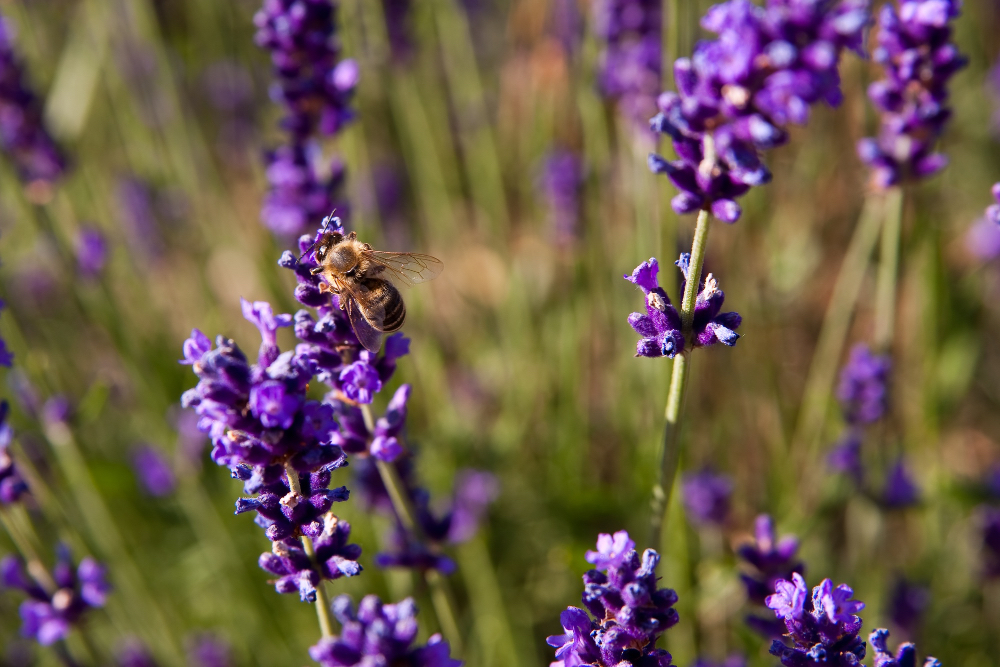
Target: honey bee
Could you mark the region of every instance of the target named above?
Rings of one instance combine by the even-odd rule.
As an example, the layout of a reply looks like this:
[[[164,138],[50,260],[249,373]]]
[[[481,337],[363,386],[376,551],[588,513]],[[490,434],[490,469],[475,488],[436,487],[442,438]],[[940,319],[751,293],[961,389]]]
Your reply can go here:
[[[322,275],[325,281],[320,284],[320,292],[338,294],[341,309],[345,310],[354,331],[362,345],[371,352],[378,352],[381,346],[383,333],[395,332],[402,327],[406,312],[404,301],[392,280],[408,286],[427,281],[437,276],[443,268],[442,262],[436,258],[425,254],[377,251],[371,245],[358,241],[354,230],[346,235],[335,231],[324,231],[315,245],[315,257],[319,265],[311,270],[312,275]]]

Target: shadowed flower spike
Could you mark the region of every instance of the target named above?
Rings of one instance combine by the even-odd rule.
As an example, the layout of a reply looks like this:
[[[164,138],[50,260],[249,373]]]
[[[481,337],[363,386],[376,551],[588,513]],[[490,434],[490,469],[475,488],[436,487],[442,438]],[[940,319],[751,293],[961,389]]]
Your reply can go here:
[[[231,667],[232,663],[230,646],[223,640],[209,633],[204,633],[191,638],[187,643],[187,650],[188,664],[194,667]]]
[[[123,643],[116,652],[116,663],[117,667],[157,667],[157,664],[147,649],[139,640],[132,639]]]
[[[551,667],[578,667],[584,665],[611,667],[628,664],[638,667],[669,667],[672,658],[668,652],[655,646],[660,635],[679,621],[673,606],[677,601],[676,593],[668,588],[658,589],[656,571],[660,555],[648,548],[640,557],[634,548],[634,543],[624,530],[612,535],[600,534],[596,551],[588,551],[585,558],[597,567],[583,576],[585,587],[582,601],[590,616],[582,609],[571,607],[561,613],[560,621],[566,634],[547,637],[547,643],[556,648],[556,660]]]
[[[565,244],[574,240],[578,232],[580,213],[580,191],[584,181],[583,165],[579,156],[571,151],[560,149],[552,152],[545,158],[539,185],[547,205],[550,230],[557,243]]]
[[[876,629],[869,636],[869,640],[875,653],[873,665],[877,667],[917,667],[916,645],[910,643],[905,643],[900,645],[894,656],[887,645],[889,633],[887,629]],[[941,667],[941,662],[932,657],[928,657],[923,663],[924,667]]]
[[[720,526],[725,524],[728,518],[733,487],[732,479],[728,476],[717,474],[708,468],[700,472],[688,474],[683,477],[681,484],[682,500],[690,520],[697,524],[716,525]]]
[[[82,278],[91,280],[98,277],[103,269],[107,258],[107,244],[103,235],[98,229],[91,227],[80,229],[75,240],[75,252],[77,260],[77,271]]]
[[[888,508],[899,509],[915,505],[920,501],[920,491],[906,467],[901,457],[890,467],[882,494],[881,502]]]
[[[1000,181],[992,186],[991,193],[995,202],[986,208],[985,215],[974,223],[966,233],[966,247],[970,254],[983,261],[991,261],[1000,256]]]
[[[869,21],[867,0],[804,2],[796,0],[771,0],[762,8],[746,0],[731,0],[711,7],[701,21],[702,27],[718,35],[718,39],[699,42],[691,58],[680,58],[673,64],[677,92],[665,92],[657,100],[660,113],[650,121],[653,130],[670,135],[678,159],[672,162],[654,154],[648,158],[651,171],[666,174],[680,191],[671,204],[679,215],[705,209],[724,222],[734,223],[742,213],[735,200],[753,187],[769,183],[771,175],[758,154],[787,142],[786,125],[807,123],[810,106],[820,102],[836,106],[842,99],[838,66],[843,49],[861,50],[863,32]]]
[[[990,579],[1000,578],[1000,508],[984,507],[980,516],[983,554],[983,575]]]
[[[625,279],[639,287],[645,295],[646,315],[635,313],[630,314],[628,320],[635,331],[642,337],[637,345],[636,356],[651,357],[665,356],[671,358],[684,350],[684,343],[680,316],[663,289],[658,284],[657,275],[660,266],[654,257],[638,266],[630,276],[626,274]]]
[[[767,598],[767,604],[784,623],[787,631],[786,641],[774,639],[769,652],[778,657],[785,667],[801,667],[825,665],[832,667],[859,667],[865,655],[865,642],[858,636],[863,622],[853,613],[863,609],[865,604],[850,599],[854,592],[844,584],[834,587],[828,578],[813,589],[811,598],[803,577],[795,572],[793,581],[779,580],[775,586],[776,593]]]
[[[362,599],[356,611],[349,596],[341,595],[332,602],[333,614],[342,627],[341,634],[323,639],[309,650],[310,656],[323,667],[374,667],[378,665],[406,665],[414,667],[460,667],[463,663],[450,657],[450,646],[439,634],[432,635],[425,646],[413,646],[418,631],[416,606],[411,597],[395,604],[383,604],[377,596],[369,595]]]
[[[848,362],[841,372],[837,395],[838,399],[841,403],[845,421],[850,425],[866,425],[879,420],[886,412],[888,400],[887,383],[892,364],[887,356],[873,354],[865,344],[858,344],[851,351]]]
[[[929,177],[944,168],[949,160],[944,154],[934,152],[935,145],[952,113],[947,105],[948,95],[947,82],[968,63],[951,41],[951,21],[960,14],[961,0],[901,0],[885,3],[879,15],[878,43],[872,58],[885,68],[885,77],[869,86],[868,97],[881,113],[881,125],[878,137],[860,140],[857,151],[862,161],[872,168],[872,185],[878,190],[905,182]]]
[[[41,183],[48,184],[60,178],[66,167],[61,151],[44,126],[42,104],[28,85],[24,64],[14,49],[14,31],[7,18],[0,16],[0,148],[14,164],[19,176],[25,184]]]
[[[598,73],[598,85],[602,94],[609,99],[616,101],[623,115],[644,131],[646,121],[656,110],[655,99],[661,89],[662,67],[662,2],[658,0],[600,0],[593,5],[595,33],[603,40],[605,48],[601,56]]]
[[[66,637],[74,624],[78,623],[88,609],[104,606],[110,587],[106,582],[105,569],[91,558],[84,558],[74,570],[68,549],[61,545],[57,548],[57,558],[51,577],[57,589],[51,594],[29,579],[20,560],[12,555],[0,560],[0,583],[3,587],[21,590],[30,597],[19,606],[22,623],[21,634],[45,645],[50,645]]]
[[[131,459],[133,470],[144,491],[153,497],[163,497],[169,495],[174,491],[176,484],[176,479],[172,469],[162,453],[152,446],[146,445],[139,445],[133,452]]]
[[[930,602],[930,592],[926,586],[910,581],[902,577],[898,577],[890,592],[888,607],[889,611],[888,615],[895,627],[901,630],[905,637],[911,638],[916,635],[922,618]]]
[[[13,364],[14,354],[8,350],[6,342],[0,337],[0,366],[3,366],[7,368],[11,368]],[[0,298],[0,312],[6,307],[6,303]]]
[[[740,315],[734,312],[720,313],[725,297],[713,275],[709,273],[699,286],[700,289],[696,299],[692,327],[695,340],[694,347],[709,346],[717,342],[733,347],[740,336],[734,330],[740,326],[742,319]],[[689,269],[690,253],[682,253],[674,264],[681,270],[683,277],[679,291],[684,291]]]

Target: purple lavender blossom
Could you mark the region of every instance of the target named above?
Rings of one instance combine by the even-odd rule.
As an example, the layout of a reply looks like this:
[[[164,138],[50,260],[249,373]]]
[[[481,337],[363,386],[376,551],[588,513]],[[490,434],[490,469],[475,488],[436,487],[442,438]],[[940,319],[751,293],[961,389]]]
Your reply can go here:
[[[791,581],[780,580],[775,583],[775,593],[766,599],[766,604],[785,625],[787,630],[786,641],[774,639],[769,652],[778,657],[786,667],[802,667],[821,664],[833,667],[858,667],[865,656],[865,642],[858,636],[863,622],[855,613],[864,608],[864,603],[852,600],[853,592],[849,586],[842,584],[834,587],[828,578],[813,589],[811,598],[805,582],[801,575],[794,573]]]
[[[165,249],[161,230],[156,215],[153,199],[154,193],[150,185],[137,177],[124,177],[118,181],[115,193],[118,215],[121,221],[130,250],[140,264],[146,262],[158,260],[164,253]]]
[[[929,177],[944,168],[949,161],[944,154],[935,152],[935,145],[951,115],[951,110],[947,105],[948,96],[947,83],[953,75],[968,63],[951,41],[952,28],[949,23],[960,14],[960,0],[899,0],[898,9],[889,2],[882,7],[879,17],[878,43],[872,58],[885,68],[885,78],[870,85],[868,97],[881,113],[881,125],[878,137],[862,139],[857,146],[860,159],[872,168],[872,185],[877,189],[884,189],[905,182]]]
[[[131,639],[122,643],[116,652],[116,663],[117,667],[157,667],[157,664],[144,644],[140,641],[136,639]]]
[[[623,115],[640,128],[656,110],[655,99],[661,88],[662,68],[661,62],[662,4],[659,0],[601,0],[595,4],[594,15],[595,33],[606,45],[599,64],[598,85],[603,95],[617,103]]]
[[[547,637],[547,643],[556,648],[554,667],[577,667],[583,665],[615,667],[623,662],[640,667],[669,667],[672,658],[667,651],[654,647],[660,635],[678,622],[678,614],[672,607],[677,601],[677,594],[671,589],[658,589],[656,572],[659,556],[656,551],[647,548],[640,558],[634,547],[634,543],[624,530],[612,535],[600,534],[596,551],[589,551],[586,559],[597,567],[583,576],[585,587],[582,602],[587,611],[574,607],[567,608],[559,617],[566,634]]]
[[[737,555],[751,567],[753,571],[741,573],[740,577],[745,587],[748,600],[755,605],[764,607],[767,597],[774,591],[778,581],[792,579],[794,575],[804,573],[804,564],[796,557],[799,541],[793,536],[785,536],[778,540],[775,533],[773,522],[770,516],[765,514],[757,517],[755,524],[755,542],[743,545],[737,549]],[[747,615],[746,622],[748,626],[766,638],[777,638],[784,634],[785,627],[783,622],[754,615]]]
[[[306,229],[312,221],[321,218],[334,208],[345,215],[350,208],[342,193],[346,178],[346,171],[342,161],[324,159],[317,144],[307,142],[277,148],[266,155],[266,176],[270,187],[261,208],[261,220],[273,232],[282,237],[292,237]]]
[[[985,215],[974,223],[966,233],[966,246],[970,254],[983,261],[991,261],[1000,256],[1000,182],[994,184],[991,190],[995,203],[986,208]]]
[[[904,637],[911,638],[915,636],[919,627],[921,620],[930,603],[930,593],[927,587],[910,581],[900,576],[896,580],[890,592],[888,607],[888,615],[894,626],[902,632]]]
[[[983,550],[983,556],[984,576],[990,579],[1000,578],[1000,508],[983,507],[980,520]]]
[[[573,240],[577,235],[580,217],[580,191],[584,181],[582,162],[576,154],[567,150],[554,150],[544,160],[539,186],[547,205],[551,231],[558,243],[564,244]]]
[[[142,444],[135,448],[131,457],[132,468],[144,491],[154,497],[163,497],[172,494],[176,487],[176,480],[173,470],[162,453],[150,445]]]
[[[362,599],[356,612],[349,596],[341,595],[332,602],[333,614],[342,626],[341,635],[323,639],[309,650],[310,656],[323,667],[343,667],[375,665],[412,665],[416,667],[460,667],[463,663],[450,657],[450,646],[439,634],[432,635],[425,646],[413,646],[418,630],[416,618],[417,609],[411,597],[395,604],[383,604],[377,596],[369,595]]]
[[[316,587],[324,579],[331,580],[355,576],[363,570],[357,561],[361,554],[360,546],[348,543],[350,532],[350,524],[339,520],[331,514],[327,514],[304,530],[313,541],[315,557],[311,559],[297,539],[291,538],[273,541],[272,551],[261,554],[258,563],[261,568],[279,578],[273,582],[278,593],[298,593],[303,601],[315,602],[317,595]]]
[[[48,184],[57,180],[65,173],[66,163],[61,151],[44,126],[42,118],[42,104],[28,85],[27,74],[23,62],[14,49],[14,30],[7,19],[0,15],[0,148],[14,164],[20,178],[26,184]]]
[[[7,401],[3,399],[0,403],[0,505],[11,504],[18,501],[28,490],[28,486],[17,470],[12,457],[9,451],[9,447],[13,439],[13,431],[9,423],[10,408]]]
[[[681,483],[682,500],[690,521],[697,524],[723,526],[728,518],[733,487],[732,479],[726,475],[717,474],[710,469],[705,469],[699,472],[687,474],[683,476]]]
[[[827,455],[827,461],[830,467],[835,471],[849,476],[851,480],[860,485],[864,477],[864,470],[861,456],[862,434],[858,429],[849,428]]]
[[[632,313],[628,319],[634,330],[642,337],[637,346],[636,356],[653,357],[665,356],[671,358],[685,349],[685,341],[681,328],[680,316],[663,289],[659,286],[657,277],[659,266],[655,257],[637,266],[631,276],[625,275],[625,279],[641,288],[646,296],[646,315]],[[734,312],[720,313],[725,297],[712,274],[708,274],[702,283],[696,301],[692,327],[693,347],[701,347],[721,343],[728,346],[734,346],[740,335],[734,331],[741,323],[740,315]],[[688,268],[689,254],[684,253],[676,263],[686,278]]]
[[[889,509],[900,509],[912,506],[920,502],[920,491],[905,465],[904,461],[901,456],[889,469],[880,499],[882,504]]]
[[[889,632],[885,629],[876,629],[869,636],[869,640],[875,653],[873,664],[877,667],[916,667],[916,646],[911,643],[905,643],[900,645],[894,656],[888,648],[887,643]],[[927,657],[924,663],[924,667],[941,667],[941,662],[932,657]]]
[[[90,280],[97,278],[103,269],[107,258],[107,246],[104,236],[96,227],[85,227],[80,229],[75,240],[75,251],[77,262],[77,271],[82,278]]]
[[[500,489],[497,477],[489,472],[465,469],[458,472],[456,476],[450,524],[448,529],[447,540],[453,544],[463,543],[474,537],[489,507],[498,498]]]
[[[230,667],[232,663],[230,646],[223,640],[209,633],[203,633],[189,639],[187,643],[187,650],[188,664],[197,667]]]
[[[0,582],[5,588],[18,589],[29,596],[20,606],[22,622],[21,634],[45,645],[49,645],[65,638],[74,624],[78,623],[88,609],[104,606],[110,587],[106,581],[104,568],[91,558],[84,558],[75,569],[68,548],[61,544],[57,549],[55,566],[51,574],[57,590],[49,593],[28,577],[21,562],[17,557],[9,556],[0,561]]]
[[[841,403],[845,420],[849,425],[864,425],[876,422],[884,415],[887,408],[888,398],[887,382],[891,367],[890,359],[884,355],[873,354],[865,344],[858,344],[851,351],[848,362],[842,369],[837,394],[838,399]]]
[[[838,63],[843,49],[861,50],[863,31],[869,20],[866,0],[847,0],[803,3],[796,0],[770,0],[761,9],[747,0],[732,0],[713,6],[702,19],[702,27],[719,35],[716,40],[699,42],[691,58],[678,58],[673,69],[678,91],[662,93],[657,101],[660,112],[651,122],[653,130],[670,135],[679,160],[671,162],[652,154],[648,163],[654,173],[665,173],[681,192],[671,202],[679,215],[705,209],[724,222],[735,222],[742,212],[735,200],[753,187],[769,183],[771,174],[761,161],[758,153],[787,142],[786,125],[807,123],[810,106],[822,101],[835,106],[842,100]]]
[[[6,342],[0,337],[0,366],[3,366],[7,368],[11,368],[13,364],[14,354],[8,350]],[[0,298],[0,312],[6,307],[6,303]]]

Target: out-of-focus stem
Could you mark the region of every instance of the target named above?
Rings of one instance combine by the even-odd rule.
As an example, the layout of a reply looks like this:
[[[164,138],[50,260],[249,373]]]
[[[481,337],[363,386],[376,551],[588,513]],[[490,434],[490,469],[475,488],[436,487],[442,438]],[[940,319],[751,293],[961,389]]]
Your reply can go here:
[[[649,545],[653,548],[660,549],[663,528],[680,456],[678,437],[682,404],[684,399],[690,362],[689,349],[674,357],[670,385],[665,412],[665,421],[661,445],[659,475],[652,492]],[[685,340],[690,342],[695,303],[701,276],[710,224],[710,214],[703,209],[698,215],[680,313]]]
[[[418,520],[416,510],[395,467],[391,464],[375,458],[376,466],[402,526],[413,538],[422,544],[427,544],[426,536]],[[461,653],[461,636],[459,631],[455,609],[456,605],[447,579],[434,569],[424,571],[424,577],[430,591],[432,601],[442,631],[457,655]],[[374,429],[374,420],[368,405],[362,404],[361,409],[366,425],[371,433]]]
[[[317,594],[315,606],[322,637],[328,638],[333,636],[332,624],[329,601],[325,588],[325,582],[321,579],[316,586]],[[302,490],[299,475],[290,465],[286,465],[286,474],[289,484],[290,490],[298,496],[302,496]],[[303,534],[301,541],[305,552],[314,565],[318,565],[314,546],[311,539]]]
[[[880,260],[876,287],[875,306],[874,347],[881,352],[888,352],[892,346],[895,320],[897,283],[904,194],[902,187],[898,186],[890,189],[886,196],[886,212],[882,230],[880,245]]]

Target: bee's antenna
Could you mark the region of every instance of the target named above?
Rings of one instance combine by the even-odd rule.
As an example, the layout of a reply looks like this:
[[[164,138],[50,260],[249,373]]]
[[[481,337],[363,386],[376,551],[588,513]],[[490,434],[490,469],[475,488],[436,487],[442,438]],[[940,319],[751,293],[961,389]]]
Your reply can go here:
[[[322,222],[323,225],[321,229],[320,238],[322,238],[330,224],[332,220],[340,220],[334,216],[336,209],[335,207],[329,215],[324,218]],[[300,255],[297,261],[297,264],[301,262],[302,258],[312,250],[317,244],[318,240],[316,240]]]

